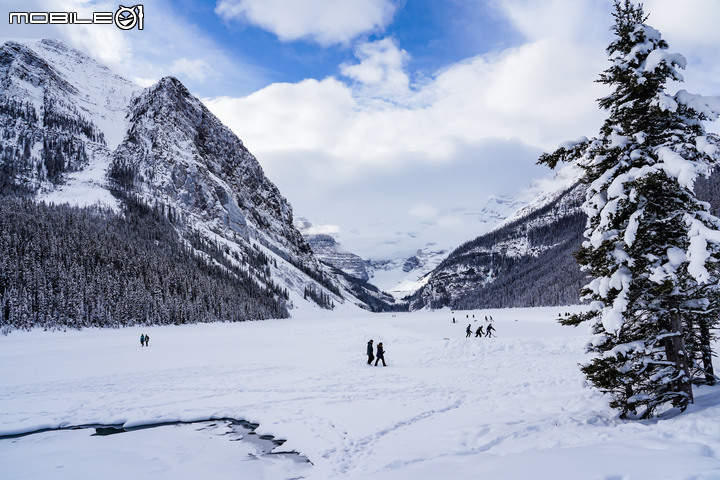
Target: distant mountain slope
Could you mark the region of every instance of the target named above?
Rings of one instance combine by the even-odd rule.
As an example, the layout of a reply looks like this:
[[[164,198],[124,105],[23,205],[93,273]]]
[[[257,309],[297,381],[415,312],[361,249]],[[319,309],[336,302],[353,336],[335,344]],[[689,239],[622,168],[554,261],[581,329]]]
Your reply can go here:
[[[314,228],[311,222],[304,218],[297,218],[295,224],[305,240],[307,241],[316,257],[321,261],[349,275],[364,281],[368,281],[369,277],[365,261],[359,256],[350,252],[345,251],[333,236],[322,233],[315,233]]]
[[[410,297],[410,309],[451,307],[457,309],[544,306],[575,304],[579,302],[580,290],[587,282],[573,256],[582,243],[586,217],[580,208],[585,198],[585,185],[579,182],[583,171],[572,164],[559,172],[556,178],[556,188],[520,209],[492,231],[458,247],[434,270],[424,280],[424,286]],[[698,197],[710,203],[715,213],[720,212],[720,173],[715,173],[708,179],[699,179],[695,187]]]
[[[439,264],[447,255],[448,251],[440,249],[434,244],[428,244],[410,257],[391,260],[366,260],[367,269],[371,276],[371,282],[391,294],[397,299],[402,299],[418,290],[423,284],[423,278]]]
[[[457,248],[430,274],[422,288],[411,297],[411,308],[416,309],[424,307],[437,308],[448,306],[457,309],[468,309],[573,304],[578,302],[579,290],[585,280],[571,254],[579,248],[586,218],[580,208],[584,198],[584,185],[577,184],[558,193],[552,200],[539,203],[537,209],[527,208],[523,216],[504,223],[494,230]]]

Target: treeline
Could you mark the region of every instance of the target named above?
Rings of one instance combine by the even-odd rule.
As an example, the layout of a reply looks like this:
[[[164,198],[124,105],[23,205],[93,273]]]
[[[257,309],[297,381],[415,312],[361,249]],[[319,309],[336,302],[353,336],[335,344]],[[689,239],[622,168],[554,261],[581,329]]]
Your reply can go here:
[[[135,202],[126,202],[126,210],[122,216],[108,209],[48,205],[11,197],[0,197],[0,328],[4,334],[14,329],[44,328],[49,329],[191,323],[221,321],[236,321],[288,317],[283,292],[276,288],[262,286],[250,279],[245,271],[229,262],[219,265],[215,259],[223,257],[212,244],[202,245],[202,255],[181,240],[169,220],[155,210]]]
[[[81,135],[91,141],[105,145],[104,135],[92,121],[88,120],[79,112],[75,106],[50,98],[45,94],[44,102],[43,127],[63,132],[72,135]]]
[[[313,285],[305,286],[304,291],[303,298],[306,300],[311,300],[321,307],[327,309],[331,310],[335,308],[335,305],[330,295],[317,288]]]
[[[5,96],[0,96],[0,129],[2,133],[0,140],[0,195],[16,194],[25,195],[30,194],[37,190],[44,181],[59,183],[64,173],[80,170],[89,161],[85,143],[89,141],[105,145],[104,136],[95,124],[82,116],[76,108],[45,95],[41,117],[30,102],[20,102]]]
[[[2,134],[0,141],[0,195],[9,194],[29,194],[35,189],[27,185],[27,180],[39,176],[42,170],[37,158],[33,158],[32,151],[35,141],[42,140],[42,136],[37,126],[38,116],[32,104],[28,102],[20,102],[5,96],[0,96],[0,130]]]
[[[197,252],[202,252],[210,258],[217,264],[239,275],[250,277],[244,269],[245,267],[255,272],[256,278],[261,278],[264,286],[265,291],[288,300],[289,296],[288,290],[278,285],[272,278],[270,263],[277,267],[276,259],[272,259],[254,243],[251,248],[239,243],[238,247],[244,247],[242,253],[230,249],[228,245],[211,241],[197,231],[192,231],[183,236]],[[150,208],[138,202],[136,208]],[[169,219],[172,224],[174,215],[170,214]],[[168,212],[173,211],[168,208]],[[243,268],[239,268],[241,264]]]
[[[537,255],[525,255],[521,257],[511,257],[503,255],[495,255],[487,261],[487,268],[498,276],[495,280],[486,284],[481,284],[453,301],[450,307],[456,309],[503,308],[575,304],[579,302],[580,290],[587,282],[587,277],[581,272],[573,255],[580,247],[585,223],[585,215],[580,211],[553,224],[557,235],[550,235],[543,241],[556,240],[552,243],[545,243],[546,248]],[[531,240],[531,245],[539,245]],[[544,234],[553,232],[548,229]]]

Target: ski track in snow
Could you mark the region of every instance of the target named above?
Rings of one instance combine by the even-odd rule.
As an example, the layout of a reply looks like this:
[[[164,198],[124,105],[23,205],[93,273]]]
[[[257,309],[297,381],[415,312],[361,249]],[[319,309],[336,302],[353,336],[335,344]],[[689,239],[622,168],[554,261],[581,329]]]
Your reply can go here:
[[[474,312],[479,319],[463,319],[465,312],[422,312],[392,315],[305,310],[291,319],[241,323],[58,332],[14,332],[0,339],[0,435],[83,424],[123,424],[128,427],[166,422],[234,418],[261,424],[255,432],[287,439],[281,451],[296,450],[314,463],[293,473],[277,465],[268,478],[438,478],[489,478],[576,479],[720,479],[720,388],[698,388],[697,401],[686,413],[663,421],[621,422],[598,392],[585,387],[577,364],[583,361],[587,331],[557,325],[557,312],[579,307],[493,310],[498,338],[464,338],[467,322],[475,330],[488,312]],[[43,445],[31,435],[18,442],[0,439],[0,471],[12,473],[8,478],[27,478],[13,458],[33,457],[34,467],[57,473],[50,460],[33,453]],[[161,440],[144,447],[153,449],[146,478],[173,478],[174,453]],[[236,465],[215,460],[211,467],[191,454],[182,460],[212,478],[226,478]],[[385,344],[388,367],[366,366],[365,346],[370,337]],[[151,347],[139,347],[139,334],[150,333]],[[111,478],[141,474],[120,467]],[[147,432],[143,445],[164,434]]]

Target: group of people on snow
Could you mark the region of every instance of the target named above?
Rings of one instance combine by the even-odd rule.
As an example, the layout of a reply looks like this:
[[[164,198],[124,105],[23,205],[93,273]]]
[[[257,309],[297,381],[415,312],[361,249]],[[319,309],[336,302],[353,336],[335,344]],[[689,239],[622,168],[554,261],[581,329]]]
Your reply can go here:
[[[486,329],[484,332],[482,324],[478,327],[475,333],[475,337],[493,337],[492,333],[495,329],[492,324],[488,324]],[[466,338],[471,337],[472,332],[471,328],[471,324],[468,324],[466,331]]]
[[[496,330],[495,329],[492,324],[493,320],[493,317],[489,315],[485,315],[485,320],[488,324],[485,330],[483,330],[483,326],[481,325],[476,329],[475,334],[475,338],[480,337],[495,337],[492,332]],[[472,337],[472,324],[468,324],[466,328],[466,338]],[[457,323],[455,318],[453,315],[452,319],[452,323]],[[466,318],[469,319],[470,315],[466,313]],[[473,313],[472,317],[474,320],[475,316]]]
[[[492,337],[494,336],[492,332],[496,329],[489,323],[485,331],[483,331],[483,326],[481,325],[478,327],[475,333],[475,337]],[[466,329],[466,338],[471,337],[472,333],[472,327],[469,323]],[[493,317],[485,314],[485,322],[493,322]],[[454,316],[452,318],[452,323],[455,324],[456,320]],[[466,318],[469,319],[470,318],[470,314],[466,314]],[[472,319],[476,318],[474,314],[472,314]]]
[[[385,350],[384,349],[382,341],[378,343],[376,349],[376,355],[373,354],[373,342],[372,338],[367,344],[368,365],[372,365],[373,360],[375,360],[375,366],[377,366],[379,361],[382,360],[383,366],[387,366],[384,357]]]
[[[141,341],[141,345],[142,347],[149,346],[149,335],[143,334],[141,334],[140,341]]]

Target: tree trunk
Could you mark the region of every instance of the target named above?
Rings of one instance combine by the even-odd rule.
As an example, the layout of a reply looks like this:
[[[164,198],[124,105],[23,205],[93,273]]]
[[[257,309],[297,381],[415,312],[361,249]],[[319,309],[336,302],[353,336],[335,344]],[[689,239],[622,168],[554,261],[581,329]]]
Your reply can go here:
[[[703,365],[703,369],[705,373],[705,380],[708,385],[713,385],[716,383],[716,379],[712,362],[712,351],[710,330],[706,322],[702,321],[700,322],[701,348]]]
[[[675,334],[665,339],[665,343],[666,355],[669,361],[674,363],[678,372],[682,372],[682,377],[676,381],[674,390],[679,393],[685,393],[672,402],[675,406],[683,410],[693,401],[692,386],[690,379],[689,365],[687,359],[687,353],[685,348],[679,312],[675,311],[670,314],[670,332]]]

